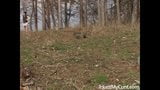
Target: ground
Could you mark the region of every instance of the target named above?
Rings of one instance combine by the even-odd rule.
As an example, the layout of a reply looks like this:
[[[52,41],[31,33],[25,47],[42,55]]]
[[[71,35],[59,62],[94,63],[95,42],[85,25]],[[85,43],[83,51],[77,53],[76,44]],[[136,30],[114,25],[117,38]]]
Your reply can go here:
[[[139,46],[140,33],[139,26],[125,25],[115,26],[117,27],[111,25],[106,27],[100,28],[96,27],[90,28],[93,33],[86,38],[76,39],[73,34],[74,30],[67,30],[55,31],[51,30],[38,32],[28,32],[30,33],[21,32],[20,48],[21,60],[20,65],[21,63],[21,69],[28,67],[31,71],[34,79],[35,85],[45,88],[45,90],[98,90],[98,85],[132,85],[136,80],[140,80],[140,73],[138,61],[140,45]]]

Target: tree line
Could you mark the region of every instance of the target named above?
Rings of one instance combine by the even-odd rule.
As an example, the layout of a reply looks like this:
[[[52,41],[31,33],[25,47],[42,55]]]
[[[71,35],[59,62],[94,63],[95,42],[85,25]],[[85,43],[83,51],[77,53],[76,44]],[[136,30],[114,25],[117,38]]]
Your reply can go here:
[[[70,24],[75,22],[71,21],[71,18],[76,18],[79,22],[79,26],[82,27],[86,27],[91,25],[95,25],[104,26],[111,23],[116,24],[129,24],[127,23],[133,24],[138,23],[140,18],[140,0],[21,0],[22,10],[23,11],[27,11],[31,19],[30,24],[30,29],[33,30],[33,29],[37,30],[38,32],[38,22],[42,21],[41,25],[43,30],[49,30],[57,28],[65,28],[70,27]],[[33,27],[34,24],[34,28]]]

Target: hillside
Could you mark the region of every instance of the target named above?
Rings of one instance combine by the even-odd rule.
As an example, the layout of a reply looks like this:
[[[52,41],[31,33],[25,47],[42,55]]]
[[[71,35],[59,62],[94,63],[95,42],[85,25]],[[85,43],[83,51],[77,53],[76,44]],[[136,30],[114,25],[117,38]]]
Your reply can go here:
[[[27,33],[25,32],[21,32],[20,49],[21,58],[20,60],[21,68],[21,72],[26,66],[31,72],[34,83],[34,86],[38,86],[44,88],[47,90],[97,90],[98,85],[119,85],[117,84],[126,85],[130,85],[136,82],[134,81],[140,79],[140,73],[139,66],[137,62],[139,56],[140,42],[140,33],[139,26],[121,25],[119,26],[110,26],[102,28],[97,27],[91,28],[92,32],[87,38],[82,38],[78,39],[74,36],[73,32],[77,30],[63,30],[55,31],[51,30],[38,32],[31,32]]]

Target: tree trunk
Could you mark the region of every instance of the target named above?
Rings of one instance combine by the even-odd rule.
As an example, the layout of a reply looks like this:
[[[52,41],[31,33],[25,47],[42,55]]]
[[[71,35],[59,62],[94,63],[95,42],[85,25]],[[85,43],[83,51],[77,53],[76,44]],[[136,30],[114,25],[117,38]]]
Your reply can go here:
[[[53,26],[53,30],[55,28],[56,24],[55,20],[56,21],[55,19],[53,7],[52,6],[51,13]]]
[[[34,0],[32,0],[32,9],[33,13],[31,14],[33,14],[33,18],[35,18],[35,5]],[[35,22],[34,23],[35,25]],[[32,29],[32,26],[31,27]]]
[[[104,20],[105,20],[104,24],[107,25],[107,24],[108,19],[107,21],[108,17],[107,13],[108,15],[107,10],[108,12],[107,7],[107,1],[104,1]]]
[[[61,9],[60,6],[61,8],[60,3],[62,1],[58,0],[58,28],[61,28]]]
[[[85,11],[84,16],[84,25],[86,28],[87,24],[87,10],[88,0],[85,0],[84,4],[85,2],[84,7],[84,13]]]
[[[101,25],[104,26],[105,20],[104,16],[105,17],[104,15],[105,13],[104,4],[104,0],[101,0]]]
[[[117,13],[117,24],[120,24],[120,9],[119,0],[116,0],[116,5],[117,9],[116,7]]]
[[[83,27],[83,9],[82,4],[83,6],[83,2],[84,1],[80,0],[80,27]]]
[[[98,13],[98,25],[101,25],[101,18],[100,15],[101,17],[100,5],[100,0],[97,0]]]
[[[137,22],[139,22],[140,16],[140,0],[137,0]]]
[[[67,4],[67,0],[65,0],[65,27],[68,27],[68,11],[67,13],[68,8]]]
[[[56,26],[56,22],[55,18],[54,14],[55,16],[54,11],[54,4],[52,0],[51,2],[50,11],[52,19],[53,26],[53,30]]]
[[[37,5],[37,0],[35,0],[35,6],[34,11],[35,9],[34,13],[35,19],[35,28],[37,32],[38,30],[38,21],[37,8],[38,8]]]
[[[30,30],[33,31],[32,26],[32,21],[33,13],[34,11],[32,7],[32,12],[30,18],[31,16],[30,21]]]
[[[69,10],[68,21],[68,25],[69,27],[69,23],[71,16],[71,7],[72,9],[70,0],[69,1],[70,5]]]
[[[46,14],[47,20],[46,18],[47,22],[46,25],[47,23],[47,29],[50,30],[51,28],[50,15],[50,1],[48,0],[46,2],[46,8],[47,6],[46,10],[47,16]]]
[[[138,19],[140,22],[140,0],[138,0]]]
[[[44,0],[42,0],[42,26],[43,30],[46,30],[46,26],[45,13],[45,4]]]

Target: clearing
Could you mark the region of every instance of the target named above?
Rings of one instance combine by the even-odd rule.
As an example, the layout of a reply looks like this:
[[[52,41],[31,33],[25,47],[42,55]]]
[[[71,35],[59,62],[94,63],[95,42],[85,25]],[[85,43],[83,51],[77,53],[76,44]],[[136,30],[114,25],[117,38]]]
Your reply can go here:
[[[25,67],[29,68],[32,73],[32,78],[34,78],[34,85],[41,87],[46,89],[44,90],[98,90],[98,85],[119,85],[117,84],[126,85],[130,85],[136,82],[134,80],[140,80],[140,74],[139,65],[137,64],[137,60],[139,56],[140,46],[140,33],[139,26],[122,25],[118,26],[112,26],[101,28],[92,28],[93,32],[89,37],[80,39],[76,39],[71,30],[67,30],[51,31],[52,30],[37,32],[28,32],[30,33],[21,32],[20,48],[21,60],[20,65],[21,63],[21,72]]]

